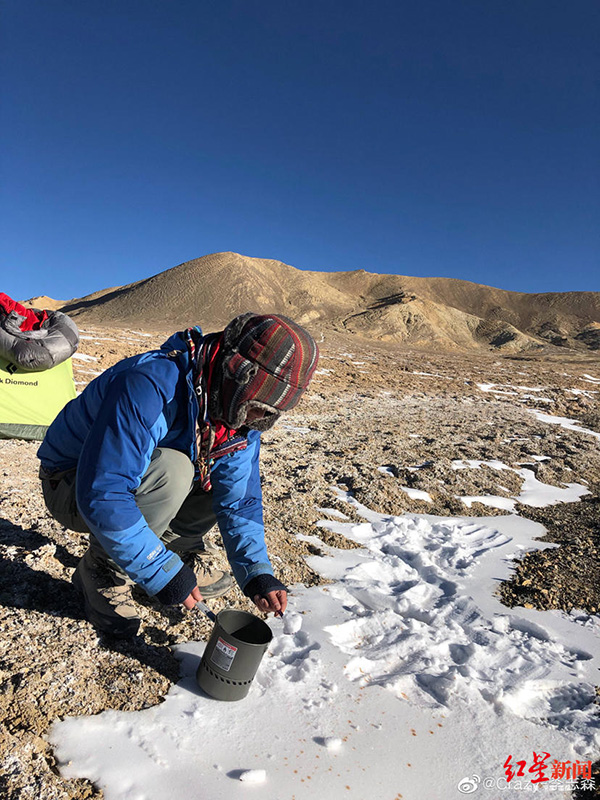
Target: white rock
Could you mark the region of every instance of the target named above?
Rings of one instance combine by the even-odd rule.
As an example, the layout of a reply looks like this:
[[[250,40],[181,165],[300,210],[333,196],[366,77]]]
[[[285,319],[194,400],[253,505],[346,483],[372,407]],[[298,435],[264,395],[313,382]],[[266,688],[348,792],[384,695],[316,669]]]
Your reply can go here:
[[[253,769],[249,770],[246,770],[241,773],[239,777],[240,781],[251,783],[261,783],[266,781],[266,770],[262,769]]]
[[[342,741],[340,738],[332,737],[325,737],[323,741],[324,745],[328,750],[332,751],[336,751],[342,749]]]

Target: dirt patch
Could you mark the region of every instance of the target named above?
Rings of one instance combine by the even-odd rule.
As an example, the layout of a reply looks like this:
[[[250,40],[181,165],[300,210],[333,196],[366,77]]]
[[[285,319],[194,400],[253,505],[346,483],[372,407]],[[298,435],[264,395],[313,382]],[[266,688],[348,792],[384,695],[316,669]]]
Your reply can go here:
[[[541,509],[519,508],[520,514],[540,523],[549,531],[541,540],[556,543],[559,547],[530,553],[516,563],[514,576],[500,587],[501,601],[510,606],[518,605],[543,609],[558,608],[568,611],[577,608],[595,614],[600,611],[600,586],[598,579],[600,572],[600,500],[598,487],[594,487],[594,493],[578,503],[558,505]]]

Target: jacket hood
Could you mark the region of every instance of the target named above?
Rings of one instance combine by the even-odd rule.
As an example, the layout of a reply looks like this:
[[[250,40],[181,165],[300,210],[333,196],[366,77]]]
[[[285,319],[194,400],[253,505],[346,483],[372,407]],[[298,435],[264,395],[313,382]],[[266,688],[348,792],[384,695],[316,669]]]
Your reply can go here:
[[[178,350],[188,353],[188,349],[184,333],[183,331],[179,331],[172,334],[160,347],[161,350],[169,351]],[[194,326],[196,331],[202,334],[201,328],[198,326]]]

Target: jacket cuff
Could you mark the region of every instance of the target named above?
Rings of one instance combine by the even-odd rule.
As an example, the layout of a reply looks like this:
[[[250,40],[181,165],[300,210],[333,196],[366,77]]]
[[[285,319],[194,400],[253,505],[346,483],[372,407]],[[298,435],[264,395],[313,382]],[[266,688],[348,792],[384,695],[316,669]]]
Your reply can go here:
[[[160,590],[154,596],[162,603],[166,605],[176,605],[182,603],[190,595],[192,591],[197,585],[197,580],[194,571],[188,566],[184,564],[174,577]]]
[[[247,597],[252,598],[257,594],[264,598],[269,592],[282,590],[287,592],[288,590],[284,584],[272,575],[268,574],[262,574],[252,578],[244,587],[243,592]]]

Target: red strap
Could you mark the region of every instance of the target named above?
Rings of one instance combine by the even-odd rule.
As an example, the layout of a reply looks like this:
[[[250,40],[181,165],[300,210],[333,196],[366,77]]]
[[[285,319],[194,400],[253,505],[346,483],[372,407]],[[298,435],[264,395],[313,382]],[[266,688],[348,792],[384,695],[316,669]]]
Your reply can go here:
[[[223,423],[217,422],[215,425],[215,438],[213,444],[213,448],[226,442],[228,438],[231,438],[236,432],[226,427]],[[208,365],[207,382],[207,393],[209,396],[213,373],[217,358],[222,342],[222,336],[214,348]]]

